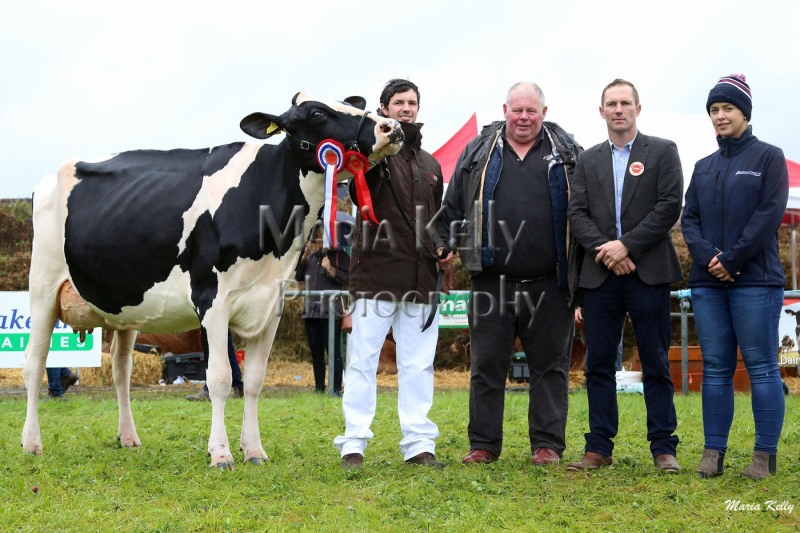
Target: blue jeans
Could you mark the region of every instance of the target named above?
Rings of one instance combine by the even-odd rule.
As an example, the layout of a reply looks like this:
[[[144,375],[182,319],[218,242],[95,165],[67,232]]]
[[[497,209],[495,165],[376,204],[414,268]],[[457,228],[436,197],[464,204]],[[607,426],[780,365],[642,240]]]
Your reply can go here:
[[[733,378],[737,363],[737,344],[740,348],[751,383],[751,398],[756,434],[754,450],[776,454],[785,412],[785,402],[777,359],[778,347],[778,328],[784,292],[782,287],[738,287],[720,288],[698,287],[691,290],[691,295],[699,341],[702,350],[703,366],[702,398],[705,447],[725,453],[734,412]]]
[[[46,372],[48,381],[48,387],[49,391],[52,396],[61,396],[65,393],[61,382],[61,378],[70,376],[72,373],[69,368],[46,368]]]

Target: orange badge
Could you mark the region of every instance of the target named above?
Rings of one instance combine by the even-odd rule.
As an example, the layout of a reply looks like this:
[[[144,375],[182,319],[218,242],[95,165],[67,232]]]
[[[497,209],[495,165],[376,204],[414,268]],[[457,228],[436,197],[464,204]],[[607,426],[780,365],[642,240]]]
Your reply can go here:
[[[632,176],[640,176],[644,171],[644,167],[643,163],[639,162],[632,162],[629,167],[629,171]]]

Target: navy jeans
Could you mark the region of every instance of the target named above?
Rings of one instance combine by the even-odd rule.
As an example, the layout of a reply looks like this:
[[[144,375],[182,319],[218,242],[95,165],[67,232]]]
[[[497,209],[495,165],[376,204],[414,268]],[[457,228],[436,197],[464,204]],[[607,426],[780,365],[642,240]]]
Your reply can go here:
[[[785,412],[785,402],[777,359],[778,347],[778,328],[784,292],[782,287],[732,287],[726,288],[697,287],[691,290],[692,303],[703,360],[702,398],[705,447],[723,452],[727,449],[728,437],[734,414],[734,393],[733,380],[737,362],[737,344],[740,348],[751,383],[751,398],[756,434],[754,450],[776,454]]]
[[[663,454],[675,455],[679,440],[675,433],[677,421],[673,400],[674,388],[669,371],[668,353],[670,340],[670,288],[668,284],[647,285],[635,273],[623,276],[610,275],[598,288],[584,290],[584,325],[587,345],[586,368],[586,384],[589,407],[589,433],[585,434],[586,443],[585,451],[611,456],[619,425],[616,389],[616,359],[626,313],[630,316],[642,365],[644,396],[647,413],[647,437],[653,457]]]

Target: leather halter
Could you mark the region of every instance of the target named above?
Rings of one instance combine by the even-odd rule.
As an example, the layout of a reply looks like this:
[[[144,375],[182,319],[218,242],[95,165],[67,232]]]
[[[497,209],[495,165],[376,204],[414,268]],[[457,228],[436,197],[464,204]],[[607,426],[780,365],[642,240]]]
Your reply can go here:
[[[366,120],[367,116],[372,112],[366,111],[361,117],[355,133],[355,138],[351,141],[344,142],[344,147],[346,151],[352,150],[359,151],[358,138]],[[284,132],[289,140],[297,147],[302,150],[307,151],[316,152],[318,145],[305,140],[299,139],[290,134],[289,132],[284,130]]]

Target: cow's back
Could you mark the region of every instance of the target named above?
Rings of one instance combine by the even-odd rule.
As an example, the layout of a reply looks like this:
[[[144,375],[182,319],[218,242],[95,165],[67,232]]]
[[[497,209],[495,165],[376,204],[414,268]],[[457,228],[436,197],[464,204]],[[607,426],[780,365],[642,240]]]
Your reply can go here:
[[[106,313],[117,314],[125,307],[141,304],[146,291],[167,280],[178,261],[179,247],[187,225],[193,223],[184,217],[195,204],[208,199],[199,196],[205,178],[221,172],[242,148],[243,142],[205,150],[175,150],[165,151],[141,150],[121,153],[101,162],[79,162],[59,175],[59,181],[71,181],[70,170],[74,169],[74,185],[69,192],[64,230],[64,244],[65,256],[72,282],[82,297]]]

